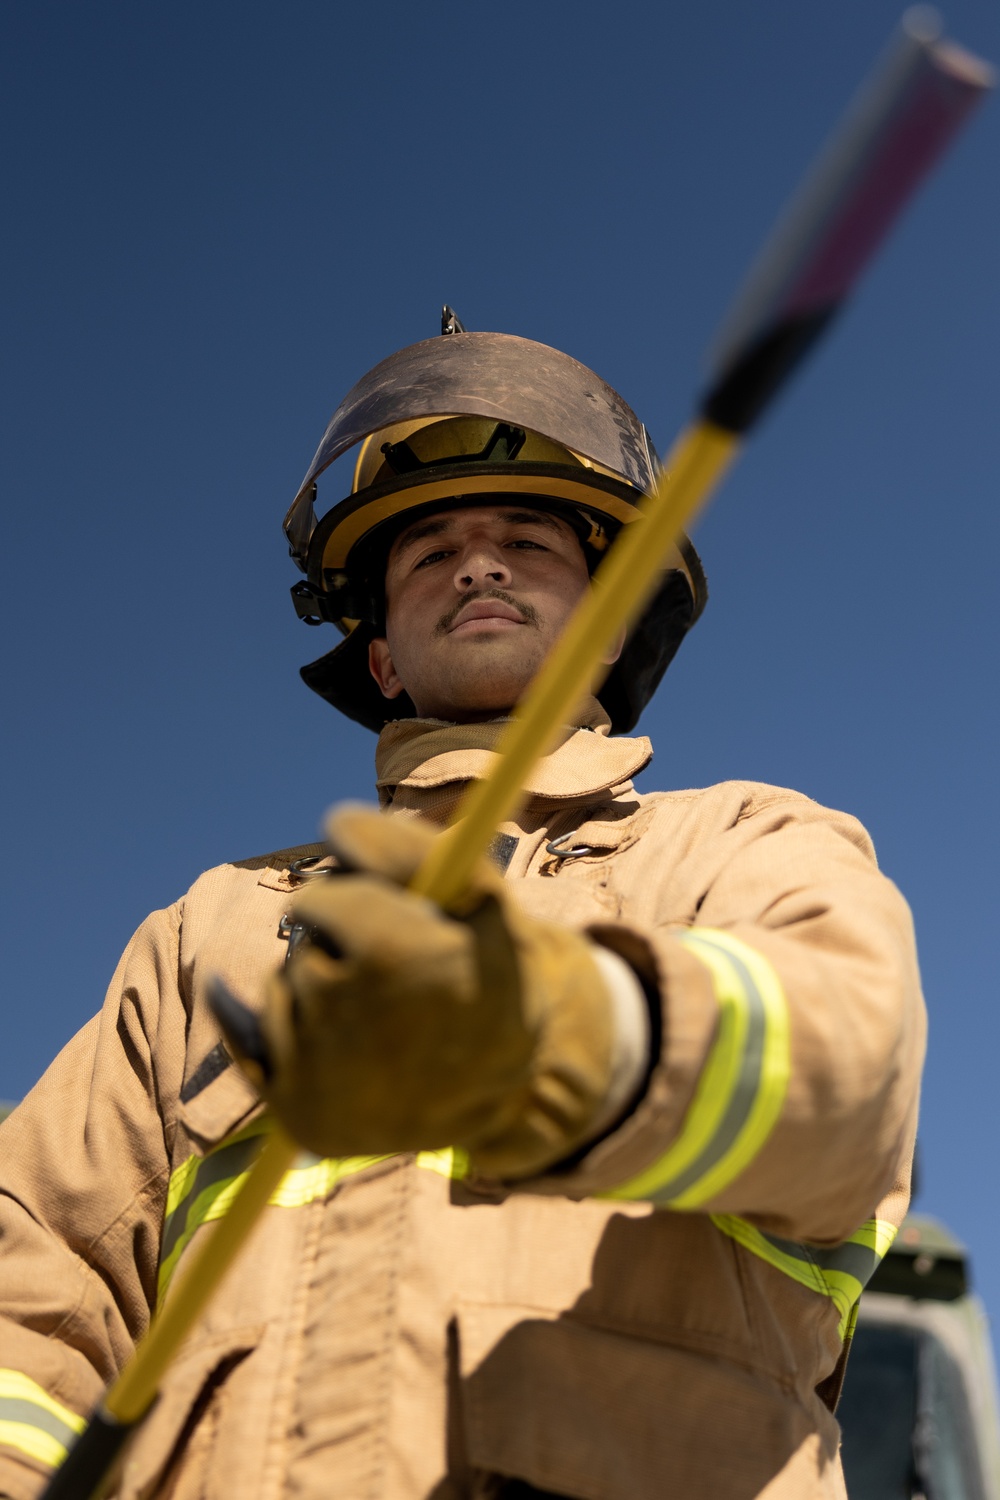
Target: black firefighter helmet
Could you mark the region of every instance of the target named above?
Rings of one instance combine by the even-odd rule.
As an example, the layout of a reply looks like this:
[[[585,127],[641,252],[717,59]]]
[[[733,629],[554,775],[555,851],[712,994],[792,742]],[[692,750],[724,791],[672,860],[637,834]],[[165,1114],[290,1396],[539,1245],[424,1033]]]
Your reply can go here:
[[[621,526],[635,518],[637,503],[652,484],[658,461],[644,426],[619,395],[587,367],[553,348],[514,335],[464,331],[447,308],[444,329],[454,336],[431,338],[398,351],[362,377],[337,408],[283,524],[293,558],[307,577],[291,589],[297,613],[309,624],[333,623],[346,639],[301,671],[305,683],[341,712],[378,733],[386,721],[416,714],[408,696],[385,699],[368,671],[368,643],[384,629],[384,572],[393,536],[423,512],[490,502],[508,496],[558,514],[578,531],[591,571]],[[685,537],[667,560],[661,584],[598,693],[617,734],[631,731],[708,596],[704,574],[694,547]],[[351,494],[316,519],[317,476],[355,444],[360,445]]]

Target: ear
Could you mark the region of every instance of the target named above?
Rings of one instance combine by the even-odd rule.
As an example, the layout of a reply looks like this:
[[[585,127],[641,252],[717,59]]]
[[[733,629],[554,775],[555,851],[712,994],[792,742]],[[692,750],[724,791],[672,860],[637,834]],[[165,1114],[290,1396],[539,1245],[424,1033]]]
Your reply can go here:
[[[617,662],[624,648],[627,633],[624,626],[620,631],[615,643],[605,652],[601,659],[604,665],[610,666]]]
[[[390,700],[399,696],[404,690],[404,686],[396,671],[391,658],[388,642],[385,638],[376,637],[369,643],[369,670],[384,696]]]

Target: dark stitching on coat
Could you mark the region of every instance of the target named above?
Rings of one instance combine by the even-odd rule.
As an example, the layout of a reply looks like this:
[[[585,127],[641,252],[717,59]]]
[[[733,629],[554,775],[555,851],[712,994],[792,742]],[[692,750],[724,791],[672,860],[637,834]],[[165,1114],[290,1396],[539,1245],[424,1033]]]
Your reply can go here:
[[[400,1173],[393,1191],[397,1202],[394,1225],[387,1235],[389,1246],[389,1269],[383,1306],[386,1314],[384,1335],[381,1342],[381,1367],[378,1377],[378,1389],[374,1404],[377,1409],[369,1439],[371,1463],[365,1500],[374,1500],[382,1491],[388,1456],[388,1426],[393,1384],[392,1351],[398,1344],[400,1315],[399,1302],[400,1263],[410,1221],[415,1171],[414,1157],[403,1163],[407,1169]]]

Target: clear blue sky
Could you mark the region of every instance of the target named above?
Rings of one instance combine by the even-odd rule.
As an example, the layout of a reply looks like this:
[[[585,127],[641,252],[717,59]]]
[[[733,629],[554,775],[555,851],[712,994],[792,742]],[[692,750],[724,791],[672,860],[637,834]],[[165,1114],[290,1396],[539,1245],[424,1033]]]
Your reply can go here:
[[[63,3],[3,7],[2,83],[4,580],[4,1012],[0,1096],[19,1097],[100,1001],[119,952],[148,909],[171,902],[205,866],[313,838],[323,809],[340,796],[370,796],[372,737],[339,719],[297,681],[297,667],[334,641],[296,622],[280,521],[334,406],[359,374],[395,348],[434,333],[444,299],[474,328],[515,332],[557,345],[594,367],[628,397],[663,448],[686,416],[699,383],[704,348],[770,222],[895,23],[896,0],[700,0],[696,6],[557,0],[492,7],[449,4]],[[658,748],[647,788],[747,777],[793,786],[861,817],[915,913],[933,1031],[922,1130],[924,1209],[944,1217],[973,1247],[980,1289],[1000,1322],[1000,1209],[994,1192],[998,1085],[997,569],[1000,552],[997,394],[1000,106],[989,102],[909,213],[832,335],[767,421],[696,533],[712,583],[712,603],[642,724]],[[1000,11],[993,0],[954,0],[945,19],[960,42],[1000,59]]]

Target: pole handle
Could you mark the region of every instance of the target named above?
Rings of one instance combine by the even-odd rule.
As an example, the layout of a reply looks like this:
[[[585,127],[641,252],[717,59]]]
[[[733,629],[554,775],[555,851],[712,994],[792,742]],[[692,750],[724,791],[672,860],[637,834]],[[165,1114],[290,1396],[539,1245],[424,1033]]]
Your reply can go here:
[[[68,1456],[53,1476],[43,1494],[43,1500],[99,1500],[127,1441],[138,1424],[119,1422],[110,1415],[103,1403],[92,1414],[86,1427],[74,1444]]]
[[[206,1306],[295,1157],[298,1147],[274,1122],[262,1148],[225,1217],[191,1251],[190,1260],[167,1303],[154,1316],[148,1332],[56,1472],[43,1493],[42,1500],[98,1500],[101,1483],[132,1431],[141,1423],[155,1401],[163,1375],[194,1323]]]

